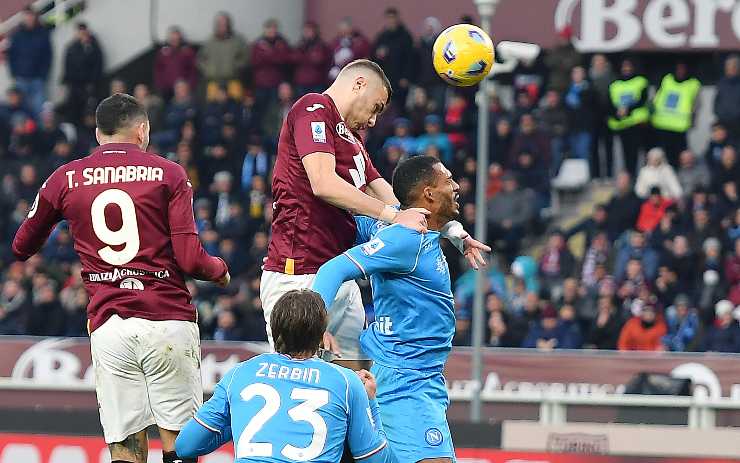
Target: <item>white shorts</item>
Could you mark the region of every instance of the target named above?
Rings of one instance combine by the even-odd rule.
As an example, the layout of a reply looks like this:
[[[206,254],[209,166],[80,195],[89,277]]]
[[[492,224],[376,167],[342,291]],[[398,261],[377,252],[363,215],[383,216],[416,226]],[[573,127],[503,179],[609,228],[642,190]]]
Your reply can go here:
[[[368,358],[361,350],[359,339],[361,333],[365,326],[365,312],[359,287],[355,281],[351,280],[344,283],[340,288],[332,305],[329,309],[329,317],[328,330],[335,338],[339,345],[342,360],[367,360]],[[267,327],[266,329],[270,345],[274,350],[274,345],[269,323],[272,310],[276,302],[282,295],[291,290],[310,288],[316,274],[292,275],[269,271],[263,271],[260,286],[260,295]]]
[[[199,330],[196,323],[185,321],[153,321],[137,318],[122,319],[118,315],[114,315],[91,334],[91,349],[101,421],[106,443],[120,442],[153,424],[170,431],[179,431],[202,404],[203,394],[200,370],[200,347]]]

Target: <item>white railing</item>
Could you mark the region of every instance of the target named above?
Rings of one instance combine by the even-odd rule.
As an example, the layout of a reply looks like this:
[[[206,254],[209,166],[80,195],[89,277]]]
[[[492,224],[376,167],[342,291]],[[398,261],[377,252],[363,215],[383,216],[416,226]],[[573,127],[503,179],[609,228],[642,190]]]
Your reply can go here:
[[[539,423],[549,425],[567,424],[567,407],[572,406],[637,407],[680,409],[688,409],[688,427],[692,429],[710,429],[716,427],[716,411],[721,410],[740,410],[740,401],[730,398],[708,398],[698,395],[690,397],[682,396],[616,394],[594,395],[574,395],[558,393],[531,391],[533,392],[493,390],[481,392],[481,400],[486,403],[515,404],[539,404]],[[467,394],[452,394],[450,399],[468,401],[471,397]]]

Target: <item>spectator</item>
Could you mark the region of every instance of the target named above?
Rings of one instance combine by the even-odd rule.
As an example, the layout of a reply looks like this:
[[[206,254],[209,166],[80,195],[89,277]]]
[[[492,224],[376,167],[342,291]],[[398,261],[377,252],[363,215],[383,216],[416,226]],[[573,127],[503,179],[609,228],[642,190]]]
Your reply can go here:
[[[684,195],[691,195],[696,188],[700,187],[705,188],[709,186],[711,181],[711,175],[706,163],[702,160],[697,161],[695,155],[692,151],[687,149],[681,152],[679,156],[679,167],[677,175],[679,184]]]
[[[6,51],[10,74],[14,81],[14,85],[24,96],[34,116],[40,114],[43,104],[46,100],[46,86],[52,59],[52,49],[48,30],[38,22],[38,14],[29,6],[23,12],[22,24],[10,35],[10,44]]]
[[[586,343],[584,347],[588,348],[616,350],[620,332],[622,328],[622,320],[615,306],[611,297],[603,296],[598,299],[597,310],[597,314],[590,326]]]
[[[637,312],[637,314],[627,321],[620,333],[618,341],[618,349],[621,351],[656,351],[664,349],[661,341],[667,332],[665,323],[661,317],[657,315],[655,307],[645,303]]]
[[[529,348],[535,348],[548,351],[556,349],[575,349],[581,347],[581,336],[577,326],[573,321],[574,312],[572,307],[565,306],[559,319],[557,310],[549,306],[543,310],[541,321],[530,328],[529,332],[522,344],[522,347]]]
[[[192,146],[186,142],[180,142],[177,146],[175,154],[175,161],[183,167],[192,186],[193,190],[197,192],[201,185],[200,176],[200,172],[194,159]]]
[[[550,234],[545,248],[539,261],[539,273],[545,285],[550,288],[560,288],[564,279],[574,275],[575,271],[575,259],[567,247],[563,232],[558,229]]]
[[[32,164],[25,164],[20,167],[19,183],[17,189],[19,198],[24,200],[29,204],[31,204],[38,192],[40,185],[36,167]]]
[[[622,143],[626,169],[632,175],[636,174],[639,151],[643,147],[646,125],[650,116],[647,99],[649,82],[644,76],[636,74],[635,65],[631,59],[623,59],[620,78],[610,84],[610,95],[612,106],[608,123],[610,130],[619,137]]]
[[[293,53],[289,45],[279,31],[279,24],[276,19],[270,18],[263,25],[263,35],[257,39],[253,46],[251,59],[252,63],[256,105],[257,111],[264,111],[278,100],[277,88],[280,83],[288,80],[288,66],[291,62]]]
[[[283,122],[295,102],[293,87],[287,82],[281,82],[277,88],[277,100],[270,103],[266,109],[263,118],[263,128],[262,132],[273,142],[277,141]]]
[[[236,100],[241,100],[243,90],[240,78],[241,74],[248,65],[249,55],[246,41],[241,35],[233,31],[232,20],[228,13],[221,12],[214,18],[214,32],[212,37],[202,45],[197,55],[197,65],[206,83],[206,98],[210,100],[216,90],[216,86],[220,84],[226,84],[230,96]]]
[[[597,114],[597,96],[590,82],[586,81],[586,70],[581,66],[575,66],[571,72],[571,81],[564,95],[564,104],[567,111],[569,131],[568,143],[572,157],[579,159],[590,159],[590,163],[592,175],[596,175],[599,171],[598,165],[598,156],[591,160],[592,140]]]
[[[706,345],[706,350],[710,352],[720,352],[733,353],[740,352],[740,329],[737,322],[733,316],[733,303],[727,300],[721,300],[715,304],[715,312],[716,320],[714,325],[709,330]]]
[[[635,259],[641,262],[644,268],[646,276],[650,279],[656,278],[659,260],[659,256],[655,250],[646,245],[645,235],[638,231],[632,231],[628,237],[628,243],[621,245],[617,249],[614,271],[614,277],[620,281],[626,277],[627,264],[630,260]]]
[[[724,64],[724,75],[717,84],[717,89],[714,101],[714,112],[720,124],[728,131],[729,138],[733,143],[737,143],[740,132],[740,56],[734,54],[727,57]]]
[[[76,39],[66,48],[62,82],[66,87],[65,113],[68,120],[74,124],[80,124],[85,111],[94,108],[96,104],[97,88],[103,74],[103,54],[96,38],[89,30],[85,23],[78,23]]]
[[[581,273],[581,280],[587,288],[596,286],[605,275],[605,270],[610,258],[611,247],[610,247],[607,234],[604,232],[598,232],[593,238],[584,254]]]
[[[593,239],[596,234],[608,232],[608,220],[607,209],[604,204],[597,204],[594,208],[591,216],[584,219],[565,231],[564,233],[566,240],[570,240],[574,236],[580,233],[584,233],[583,255],[590,246]]]
[[[23,318],[29,309],[29,299],[26,290],[15,280],[9,279],[4,282],[2,289],[0,293],[0,333],[4,335],[20,334],[24,334],[24,328],[22,325]]]
[[[557,172],[563,159],[564,152],[568,141],[569,129],[569,114],[565,107],[563,106],[560,93],[555,90],[548,90],[545,95],[542,109],[538,112],[538,116],[542,129],[547,132],[550,138],[551,154],[551,162],[548,168],[550,173],[554,176]]]
[[[688,227],[687,239],[688,237],[691,249],[700,249],[708,239],[716,238],[719,234],[719,232],[714,224],[710,220],[710,215],[708,209],[696,209],[693,213],[693,219]]]
[[[419,135],[424,131],[425,121],[426,117],[434,112],[437,107],[434,102],[429,100],[427,92],[423,87],[417,86],[412,90],[410,103],[407,109],[408,117],[411,123],[411,133],[414,135]]]
[[[151,136],[151,141],[163,150],[170,150],[175,147],[182,129],[187,121],[196,119],[198,115],[198,111],[191,93],[190,85],[185,80],[180,80],[176,82],[174,89],[174,96],[165,110],[163,118],[163,131],[156,133]]]
[[[243,336],[241,329],[240,329],[236,314],[233,310],[219,310],[217,317],[217,326],[214,332],[214,340],[219,341],[238,341],[242,340]],[[221,301],[231,300],[226,297],[221,297]]]
[[[416,50],[416,83],[427,92],[435,108],[443,108],[445,101],[445,95],[447,87],[439,77],[433,65],[433,46],[436,40],[443,28],[438,18],[431,16],[424,19],[421,35]]]
[[[418,154],[416,150],[416,139],[410,134],[410,123],[409,119],[403,118],[396,118],[394,122],[394,135],[386,139],[383,147],[384,151],[389,146],[394,144],[399,145],[404,153],[413,154]]]
[[[522,151],[526,151],[537,155],[537,161],[549,166],[551,162],[551,146],[549,137],[543,131],[538,128],[534,118],[531,114],[525,114],[520,118],[519,131],[514,137],[510,151],[507,166],[513,165],[517,155]]]
[[[531,92],[523,90],[518,90],[515,95],[515,105],[512,112],[512,119],[516,125],[521,123],[522,116],[526,114],[530,114],[536,110],[536,101],[535,96],[539,91],[539,90]]]
[[[110,90],[109,94],[112,95],[118,93],[128,93],[128,86],[126,82],[122,78],[118,77],[113,77],[110,82]]]
[[[242,166],[241,183],[242,192],[251,190],[253,180],[254,176],[258,176],[266,178],[271,167],[270,157],[266,152],[263,147],[262,141],[258,135],[253,135],[249,137],[246,148],[247,148]]]
[[[616,186],[616,190],[606,207],[607,215],[607,224],[610,240],[614,241],[627,230],[634,228],[640,210],[641,202],[634,192],[631,182],[631,175],[627,172],[621,172],[617,177]]]
[[[226,142],[222,136],[224,126],[228,124],[232,125],[236,123],[239,111],[239,107],[238,103],[229,97],[226,85],[218,84],[215,87],[212,97],[206,104],[201,113],[200,132],[202,143],[208,146]]]
[[[501,166],[508,164],[508,156],[510,152],[513,141],[513,133],[510,119],[504,117],[500,117],[497,122],[494,129],[490,131],[491,134],[489,160]]]
[[[385,23],[383,29],[376,38],[373,46],[372,57],[382,67],[389,79],[394,90],[394,100],[403,103],[406,99],[409,89],[410,82],[413,77],[414,55],[414,49],[413,40],[408,30],[400,18],[398,10],[393,7],[388,7],[384,13]]]
[[[521,334],[522,327],[516,324],[516,318],[501,310],[489,312],[487,326],[489,334],[487,338],[486,345],[493,347],[518,347],[522,345],[522,339]]]
[[[238,194],[233,191],[233,177],[231,173],[227,171],[220,171],[215,174],[210,188],[211,194],[211,203],[215,205],[214,215],[215,219],[214,221],[217,228],[222,229],[225,224],[230,220],[230,205],[239,199]]]
[[[34,137],[34,145],[33,150],[37,157],[44,159],[48,158],[57,142],[61,140],[66,140],[67,136],[60,128],[57,117],[52,108],[45,108],[41,113],[39,117],[40,121],[39,128]]]
[[[719,222],[725,222],[726,226],[729,223],[730,218],[739,207],[740,209],[740,198],[738,195],[738,189],[736,181],[727,181],[721,185],[722,190],[717,200],[713,213],[714,218]]]
[[[663,196],[660,186],[654,186],[650,188],[650,195],[641,206],[640,211],[636,225],[637,230],[648,233],[653,231],[658,225],[666,212],[667,208],[673,205],[673,201]]]
[[[592,162],[591,177],[596,178],[608,178],[612,176],[613,158],[613,152],[612,133],[607,124],[608,116],[612,108],[609,89],[611,84],[615,79],[609,62],[603,54],[595,54],[592,58],[589,70],[589,78],[595,91],[596,101],[596,113],[594,117],[594,124],[592,150],[590,158]],[[603,142],[605,157],[600,156],[600,146]]]
[[[433,114],[425,117],[425,133],[416,138],[416,147],[415,151],[418,153],[424,153],[427,149],[429,145],[435,145],[439,150],[442,157],[442,161],[447,164],[451,164],[453,157],[453,148],[447,133],[441,132],[441,118]]]
[[[151,93],[149,88],[146,84],[140,83],[135,86],[133,96],[142,103],[147,112],[150,124],[150,128],[151,132],[156,132],[160,130],[164,108],[164,103],[161,97],[158,95]]]
[[[43,274],[39,274],[34,277],[32,300],[33,307],[28,312],[24,332],[29,335],[38,336],[60,336],[64,334],[65,328],[65,313],[63,308],[57,297],[56,289],[54,283]],[[44,281],[40,283],[36,279]]]
[[[341,69],[348,63],[357,59],[368,58],[371,52],[371,45],[367,38],[358,30],[354,29],[350,18],[345,17],[338,23],[338,35],[335,37],[330,46],[333,58],[333,62],[329,72],[329,80],[333,82]]]
[[[695,309],[691,308],[689,298],[685,294],[681,294],[676,297],[674,304],[666,309],[666,316],[667,334],[663,340],[665,350],[677,352],[685,352],[696,351],[700,345],[701,339],[701,323]]]
[[[647,198],[648,194],[654,187],[658,187],[666,198],[672,200],[680,199],[683,194],[683,191],[674,170],[672,166],[666,162],[664,151],[660,148],[653,148],[648,151],[646,164],[640,170],[635,186],[635,192],[639,198]]]
[[[708,164],[710,169],[714,169],[720,164],[723,148],[729,144],[728,135],[726,128],[718,122],[712,123],[709,145],[704,155],[704,159]]]
[[[491,199],[488,204],[489,230],[489,242],[500,242],[498,248],[502,251],[509,261],[513,261],[518,253],[521,240],[525,234],[525,229],[534,222],[537,212],[534,206],[536,200],[534,191],[519,188],[516,178],[509,174],[503,177],[503,190]]]
[[[173,97],[175,84],[179,80],[183,80],[189,84],[190,88],[196,89],[198,67],[195,50],[185,42],[181,29],[175,25],[168,29],[166,43],[158,49],[155,59],[153,73],[155,87],[167,102]],[[217,48],[219,44],[211,44],[211,53],[216,52],[212,48]],[[220,80],[210,77],[209,80]],[[206,42],[205,48],[210,45]]]
[[[446,130],[450,141],[455,149],[464,149],[468,147],[470,143],[470,134],[473,130],[474,125],[468,102],[462,93],[456,92],[451,95],[444,118]]]
[[[548,171],[548,167],[536,158],[529,151],[522,151],[517,156],[515,162],[510,171],[520,179],[521,187],[527,189],[534,191],[537,195],[537,201],[536,206],[539,211],[550,203],[550,193]]]
[[[320,37],[318,24],[308,20],[303,27],[301,40],[293,51],[293,61],[295,66],[293,74],[293,83],[296,87],[296,92],[298,97],[310,92],[321,93],[326,89],[329,69],[332,58],[330,48]]]
[[[715,186],[715,192],[719,193],[722,191],[723,185],[727,182],[737,182],[740,177],[740,162],[738,162],[736,149],[731,145],[723,147],[719,162],[712,173],[712,182]]]
[[[733,245],[733,254],[727,257],[724,269],[725,277],[729,287],[728,293],[733,304],[740,305],[740,238],[735,238]]]
[[[572,43],[572,35],[573,31],[571,25],[566,25],[557,32],[557,38],[555,46],[549,51],[545,57],[545,63],[550,70],[548,81],[550,88],[561,94],[567,90],[569,83],[569,77],[572,69],[581,64],[582,59],[581,55],[574,47]]]

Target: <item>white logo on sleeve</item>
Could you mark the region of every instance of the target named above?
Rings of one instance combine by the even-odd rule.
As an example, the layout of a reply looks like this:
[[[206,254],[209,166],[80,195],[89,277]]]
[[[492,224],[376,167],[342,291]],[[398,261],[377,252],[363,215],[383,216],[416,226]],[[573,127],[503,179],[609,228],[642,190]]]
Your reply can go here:
[[[369,256],[373,255],[385,246],[384,242],[378,238],[376,238],[364,244],[361,248],[362,252],[366,255]]]
[[[319,143],[326,143],[326,137],[325,122],[321,121],[322,122],[311,122],[311,129],[313,141]]]
[[[315,103],[310,106],[306,107],[306,111],[311,112],[313,112],[319,109],[323,109],[326,107],[322,104],[318,103]]]

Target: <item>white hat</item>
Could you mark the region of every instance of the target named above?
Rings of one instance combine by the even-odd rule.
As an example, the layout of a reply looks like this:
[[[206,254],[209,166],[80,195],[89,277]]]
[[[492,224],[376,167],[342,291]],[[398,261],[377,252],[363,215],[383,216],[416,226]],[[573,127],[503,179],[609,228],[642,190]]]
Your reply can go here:
[[[715,304],[715,313],[717,317],[721,317],[731,313],[734,308],[733,304],[727,300],[721,300]]]

